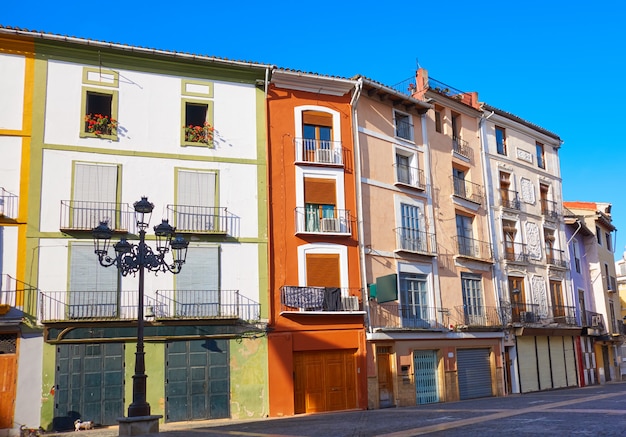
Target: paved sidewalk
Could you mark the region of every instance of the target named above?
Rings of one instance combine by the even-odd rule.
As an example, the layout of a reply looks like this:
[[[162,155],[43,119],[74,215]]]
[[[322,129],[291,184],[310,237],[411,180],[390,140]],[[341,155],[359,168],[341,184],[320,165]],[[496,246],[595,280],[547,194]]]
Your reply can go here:
[[[534,436],[538,435],[557,436],[626,436],[626,383],[617,382],[599,386],[566,389],[497,398],[485,398],[456,402],[432,404],[410,407],[304,415],[291,417],[241,421],[222,420],[161,424],[159,433],[147,435],[153,437],[245,436],[267,437],[409,437],[423,435],[440,437],[501,436]],[[117,426],[108,428],[81,432],[80,437],[112,437],[118,435]],[[45,435],[71,436],[76,437],[76,433],[50,434]]]

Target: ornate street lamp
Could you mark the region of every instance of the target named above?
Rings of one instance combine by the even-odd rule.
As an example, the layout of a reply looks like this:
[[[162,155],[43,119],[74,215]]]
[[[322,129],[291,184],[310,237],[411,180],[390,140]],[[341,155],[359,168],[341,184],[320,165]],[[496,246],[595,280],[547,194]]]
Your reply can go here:
[[[135,365],[135,373],[133,377],[133,400],[128,409],[128,417],[150,416],[150,406],[146,400],[146,384],[144,342],[144,270],[179,273],[186,259],[188,242],[179,236],[174,238],[175,229],[165,220],[154,228],[157,244],[156,253],[145,243],[146,231],[154,205],[148,201],[146,197],[142,197],[140,201],[134,202],[135,217],[139,233],[139,244],[131,244],[125,238],[113,245],[115,252],[115,257],[108,256],[108,249],[113,232],[106,222],[101,222],[92,232],[94,243],[94,251],[98,258],[100,264],[105,267],[115,266],[123,276],[139,273],[138,307],[137,324],[137,341]],[[173,263],[168,263],[164,258],[171,248]]]

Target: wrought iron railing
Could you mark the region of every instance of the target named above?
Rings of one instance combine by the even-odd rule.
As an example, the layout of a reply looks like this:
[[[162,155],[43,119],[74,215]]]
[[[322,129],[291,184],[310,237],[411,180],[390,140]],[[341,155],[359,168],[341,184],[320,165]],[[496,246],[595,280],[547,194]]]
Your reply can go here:
[[[504,324],[512,323],[525,325],[539,323],[540,319],[539,310],[539,304],[534,304],[502,301],[500,306],[501,310],[501,317]]]
[[[18,196],[5,190],[5,189],[0,187],[0,217],[5,217],[11,219],[17,218],[18,210]]]
[[[521,206],[521,201],[520,203],[519,195],[517,191],[505,190],[500,190],[501,198],[501,204],[503,208],[511,209],[516,210],[520,210]]]
[[[342,144],[341,141],[320,140],[316,139],[296,138],[294,140],[296,151],[296,162],[308,162],[321,164],[340,165],[344,164]]]
[[[585,311],[582,315],[582,326],[596,328],[602,333],[606,332],[606,326],[603,314],[595,312],[589,311]]]
[[[375,301],[370,301],[370,327],[374,329],[380,329],[384,328],[391,329],[435,329],[440,330],[448,327],[448,309],[424,306],[411,306],[401,305],[397,302],[381,303],[380,304]]]
[[[455,236],[453,239],[456,245],[458,255],[468,257],[484,260],[493,260],[493,254],[491,244],[488,242],[476,240],[475,239],[463,236]]]
[[[61,200],[61,211],[60,226],[61,230],[90,231],[102,222],[107,222],[109,227],[117,232],[132,232],[133,220],[133,213],[128,204],[113,202]]]
[[[280,290],[281,292],[281,311],[286,312],[347,312],[362,311],[362,305],[359,299],[360,290],[347,288],[335,287],[293,286],[282,286]]]
[[[295,208],[295,220],[296,232],[301,233],[339,234],[350,235],[352,232],[351,226],[352,222],[350,211],[341,209],[328,209],[323,206],[313,206],[299,207]]]
[[[498,308],[494,306],[456,306],[453,318],[457,326],[461,325],[468,328],[475,327],[480,327],[484,328],[489,327],[502,327],[502,323],[501,314]]]
[[[211,207],[170,204],[166,206],[168,219],[171,225],[175,227],[177,232],[187,233],[210,234],[225,234],[232,235],[232,229],[236,228],[235,224],[238,217],[231,213],[224,207]]]
[[[215,318],[236,318],[247,321],[255,321],[260,319],[260,304],[243,295],[237,290],[156,290],[156,302],[161,306],[155,312],[155,318],[173,318],[177,319],[186,318],[200,319]]]
[[[396,235],[396,244],[397,250],[433,255],[437,255],[437,250],[435,234],[417,230],[412,228],[401,227],[393,229]]]
[[[455,136],[452,139],[453,151],[457,154],[468,159],[469,160],[473,160],[473,149],[470,147],[468,142]]]
[[[549,310],[548,318],[549,322],[556,323],[563,325],[574,326],[578,326],[578,323],[576,319],[576,306],[553,305]]]
[[[558,204],[556,202],[545,199],[540,199],[541,208],[541,212],[543,216],[549,219],[553,220],[557,220],[559,216]]]
[[[504,259],[509,262],[528,263],[530,258],[530,255],[526,244],[518,243],[504,242]]]
[[[413,140],[413,125],[410,121],[402,119],[395,119],[395,135],[400,138],[411,141]]]
[[[453,184],[454,191],[454,195],[470,201],[475,203],[482,204],[484,195],[483,187],[480,185],[455,176],[451,176]]]
[[[561,268],[567,268],[567,262],[565,258],[564,251],[560,250],[546,248],[546,261],[548,265],[550,265]]]
[[[422,190],[425,189],[426,184],[425,183],[424,171],[421,169],[402,164],[398,164],[394,164],[396,179],[396,183],[405,185]]]
[[[7,274],[2,274],[0,285],[0,305],[5,307],[2,311],[6,310],[9,317],[20,317],[24,313],[29,313],[35,315],[37,310],[37,288],[18,280]]]

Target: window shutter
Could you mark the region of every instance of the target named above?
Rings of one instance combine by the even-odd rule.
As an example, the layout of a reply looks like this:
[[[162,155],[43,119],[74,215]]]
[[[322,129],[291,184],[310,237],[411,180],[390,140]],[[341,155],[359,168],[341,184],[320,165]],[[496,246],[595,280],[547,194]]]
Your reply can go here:
[[[319,204],[336,205],[336,194],[335,181],[334,179],[312,178],[305,178],[304,185],[305,185],[304,192],[304,201],[308,204]]]
[[[185,170],[178,170],[178,182],[177,205],[211,207],[215,206],[216,192],[216,172],[191,171]]]
[[[117,198],[117,177],[118,167],[114,165],[105,165],[81,163],[76,163],[74,167],[74,191],[72,200],[79,201],[116,202]]]
[[[398,300],[397,279],[397,274],[392,274],[381,277],[376,278],[376,289],[377,299],[378,303],[381,303]]]
[[[339,255],[337,254],[307,254],[306,259],[306,268],[307,286],[336,287],[340,286],[341,282],[340,278]]]
[[[113,267],[105,268],[99,264],[93,250],[93,245],[71,244],[70,249],[70,270],[69,287],[70,291],[87,291],[91,292],[104,291],[113,291],[117,290],[118,272],[117,268]]]
[[[177,290],[219,290],[220,286],[219,281],[219,247],[215,246],[209,247],[197,247],[189,246],[186,261],[182,268],[181,272],[175,276]]]
[[[302,115],[303,124],[306,124],[320,126],[332,127],[333,120],[332,115],[324,112],[314,111],[305,111]]]

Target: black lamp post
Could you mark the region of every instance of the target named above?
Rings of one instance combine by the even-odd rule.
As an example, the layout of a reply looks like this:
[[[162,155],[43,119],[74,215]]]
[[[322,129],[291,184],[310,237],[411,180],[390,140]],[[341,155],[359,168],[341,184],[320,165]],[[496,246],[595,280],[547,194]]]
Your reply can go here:
[[[144,342],[144,270],[179,273],[186,259],[188,242],[180,236],[173,238],[175,230],[166,220],[154,228],[157,248],[156,253],[145,243],[146,231],[154,205],[148,201],[146,197],[142,197],[140,201],[134,202],[135,217],[139,233],[139,244],[131,244],[126,239],[122,239],[113,246],[115,250],[115,257],[110,257],[107,252],[113,232],[105,222],[101,222],[92,232],[94,240],[94,250],[101,265],[105,267],[116,266],[123,276],[139,273],[137,328],[137,341],[135,365],[135,373],[133,377],[133,400],[128,409],[128,417],[150,416],[150,406],[146,400],[146,384]],[[173,261],[170,265],[164,258],[171,248]]]

